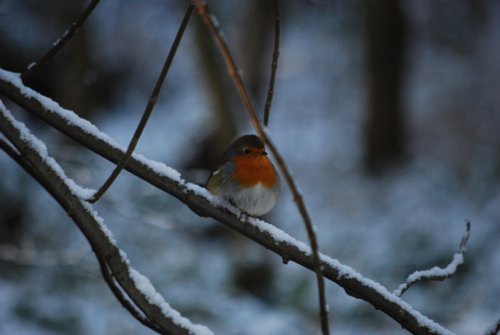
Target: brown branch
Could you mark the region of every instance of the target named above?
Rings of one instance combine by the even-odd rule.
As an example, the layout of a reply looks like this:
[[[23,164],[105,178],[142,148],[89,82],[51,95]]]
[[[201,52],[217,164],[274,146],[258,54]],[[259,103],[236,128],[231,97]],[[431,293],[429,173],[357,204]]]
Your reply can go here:
[[[458,252],[454,254],[452,261],[444,268],[440,268],[436,266],[428,270],[418,271],[413,273],[408,276],[406,282],[400,285],[394,292],[397,296],[400,296],[413,285],[416,283],[424,281],[442,281],[446,279],[450,278],[454,275],[461,264],[463,264],[466,247],[467,242],[470,236],[470,230],[471,226],[470,222],[466,222],[466,230],[461,240]]]
[[[125,169],[138,177],[178,199],[200,216],[209,217],[244,235],[282,257],[294,262],[314,271],[315,265],[311,253],[300,249],[296,244],[292,244],[287,241],[277,240],[268,232],[263,230],[248,222],[239,220],[238,216],[223,208],[216,207],[204,196],[198,194],[188,188],[185,182],[156,172],[146,161],[131,157]],[[0,94],[5,95],[32,114],[37,116],[49,125],[106,159],[116,164],[123,158],[125,152],[107,142],[107,136],[96,129],[89,129],[87,121],[66,110],[57,107],[52,104],[46,105],[47,98],[33,91],[12,78],[14,74],[0,71]],[[365,278],[339,262],[322,255],[322,261],[321,265],[324,277],[338,284],[350,295],[367,302],[390,317],[403,327],[414,334],[450,334],[448,331],[420,313],[417,313],[407,304],[381,286]]]
[[[66,31],[60,39],[53,43],[53,47],[42,57],[37,61],[30,64],[22,74],[22,77],[25,78],[47,62],[51,58],[61,49],[65,46],[72,37],[77,34],[80,28],[92,12],[99,2],[101,0],[93,0],[84,11],[77,21],[72,24],[70,29]]]
[[[195,5],[190,4],[187,9],[173,43],[170,49],[162,69],[141,119],[128,146],[125,156],[120,161],[114,169],[109,177],[92,197],[89,201],[93,203],[99,200],[116,179],[127,163],[136,147],[142,133],[156,103],[163,83],[167,75],[184,32]]]
[[[195,0],[195,2],[198,13],[206,25],[211,31],[226,63],[229,74],[233,80],[243,102],[247,110],[254,128],[267,145],[276,161],[293,195],[294,200],[303,219],[306,229],[309,241],[311,246],[318,288],[321,326],[323,335],[329,334],[328,315],[328,308],[325,293],[324,280],[322,275],[320,258],[319,257],[319,248],[314,227],[311,219],[297,185],[278,150],[265,131],[263,126],[259,120],[246,88],[241,78],[237,67],[220,28],[214,21],[215,15],[210,12],[206,3],[201,0]]]
[[[274,43],[274,47],[272,59],[270,79],[269,84],[265,106],[264,113],[263,124],[267,127],[269,122],[269,118],[274,91],[276,73],[278,64],[279,54],[280,35],[281,13],[281,5],[280,0],[275,0],[274,3],[275,28]]]
[[[28,165],[21,165],[24,167],[28,166],[33,170],[35,178],[39,181],[70,216],[87,239],[99,261],[108,264],[114,278],[127,294],[130,299],[145,316],[138,319],[141,323],[162,334],[192,334],[192,329],[178,323],[176,319],[167,316],[162,310],[162,306],[152,303],[149,298],[141,291],[137,287],[127,260],[123,258],[122,254],[109,235],[103,229],[88,204],[84,203],[67,184],[63,177],[55,169],[54,165],[48,162],[48,157],[43,157],[16,122],[8,113],[0,100],[0,130],[4,135],[15,147]],[[141,315],[137,313],[131,314],[136,317]]]
[[[106,282],[117,299],[122,305],[125,308],[139,321],[146,326],[162,334],[162,329],[157,325],[148,320],[125,296],[115,282],[104,259],[100,257],[97,257],[101,272]],[[52,195],[56,197],[56,191],[51,183],[34,169],[26,159],[25,157],[21,156],[11,144],[0,138],[0,148],[15,161],[42,186]],[[95,254],[98,255],[100,254],[94,250]]]

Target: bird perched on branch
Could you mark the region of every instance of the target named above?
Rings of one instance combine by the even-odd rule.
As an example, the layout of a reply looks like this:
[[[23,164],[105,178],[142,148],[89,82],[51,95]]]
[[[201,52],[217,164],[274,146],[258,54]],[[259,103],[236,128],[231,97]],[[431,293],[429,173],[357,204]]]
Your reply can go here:
[[[237,139],[223,154],[216,169],[211,173],[206,184],[206,188],[213,194],[221,197],[227,200],[237,207],[243,212],[252,216],[260,216],[268,212],[274,207],[277,202],[279,197],[280,185],[279,177],[272,163],[268,157],[263,143],[259,137],[254,135],[245,135]]]

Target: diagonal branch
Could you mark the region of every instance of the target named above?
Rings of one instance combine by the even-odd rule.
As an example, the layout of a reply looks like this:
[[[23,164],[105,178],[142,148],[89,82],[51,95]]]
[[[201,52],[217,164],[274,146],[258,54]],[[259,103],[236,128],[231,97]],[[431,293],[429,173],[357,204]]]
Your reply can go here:
[[[135,304],[137,313],[131,313],[135,317],[139,316],[137,309],[145,315],[138,320],[152,329],[163,334],[211,334],[207,327],[193,324],[170,307],[154,289],[149,281],[130,266],[125,254],[116,245],[114,238],[90,205],[82,200],[84,193],[81,188],[65,176],[64,172],[54,159],[47,154],[45,145],[31,134],[25,126],[14,119],[0,100],[0,130],[19,152],[27,163],[38,177],[42,184],[64,209],[77,225],[87,239],[100,262],[105,262],[111,272],[113,277],[127,295],[129,299],[127,305]]]
[[[269,84],[265,106],[264,113],[263,124],[267,127],[269,122],[269,118],[274,91],[276,73],[278,64],[279,54],[280,35],[281,13],[281,4],[280,0],[274,0],[275,31],[274,40],[274,47],[272,59],[270,79]]]
[[[100,198],[107,190],[118,176],[123,169],[136,147],[142,133],[156,103],[162,86],[173,60],[194,7],[194,5],[190,4],[187,9],[178,31],[166,59],[144,112],[130,142],[125,155],[116,166],[109,177],[92,197],[89,201],[93,203],[97,202]]]
[[[186,183],[176,171],[162,164],[134,154],[124,168],[128,171],[154,186],[177,198],[199,215],[209,217],[246,236],[280,256],[314,271],[315,267],[310,248],[274,226],[259,220],[240,221],[237,215],[230,212],[227,207],[223,208],[214,204],[214,200],[208,191],[192,184]],[[52,100],[23,85],[18,75],[0,69],[0,92],[59,131],[113,163],[117,163],[124,156],[124,149],[119,147],[114,141],[91,124],[70,111],[62,108]],[[351,268],[325,255],[320,255],[321,265],[324,277],[338,284],[350,295],[367,302],[390,317],[413,334],[452,334],[450,331],[418,312],[414,308],[379,284],[363,276]]]
[[[108,266],[103,259],[97,257],[102,275],[106,282],[117,299],[122,305],[126,309],[139,321],[146,326],[160,333],[161,333],[161,328],[157,325],[149,321],[126,296],[123,292],[117,285],[111,274]],[[0,136],[0,148],[17,163],[50,193],[52,194],[51,185],[46,179],[42,178],[18,152],[12,145],[2,138]]]
[[[214,14],[210,12],[205,1],[199,0],[195,0],[195,2],[198,13],[206,25],[211,31],[226,63],[228,71],[235,85],[246,108],[253,126],[258,134],[267,145],[276,161],[293,195],[294,199],[304,223],[312,250],[312,253],[318,289],[318,295],[320,310],[320,318],[322,331],[323,335],[329,334],[328,315],[328,307],[325,294],[325,287],[321,269],[321,265],[319,255],[319,248],[314,227],[305,203],[297,185],[285,163],[283,158],[265,130],[258,117],[238,70],[235,62],[230,52],[221,29],[216,22]]]
[[[466,222],[466,230],[463,236],[459,247],[459,251],[453,255],[452,261],[444,268],[442,268],[435,266],[432,268],[427,270],[417,271],[413,273],[408,276],[406,282],[401,284],[398,289],[393,292],[395,295],[400,296],[414,284],[418,282],[425,281],[442,281],[446,279],[451,278],[456,272],[459,266],[463,264],[464,260],[464,256],[466,251],[466,245],[468,240],[470,236],[470,230],[471,226],[470,222]]]
[[[77,34],[80,28],[92,12],[99,2],[101,0],[93,0],[84,11],[78,20],[72,24],[71,28],[64,33],[62,37],[53,43],[53,47],[42,57],[37,62],[31,63],[23,73],[22,76],[24,78],[28,76],[32,73],[37,69],[43,65],[51,58],[61,49],[62,49],[73,36]]]

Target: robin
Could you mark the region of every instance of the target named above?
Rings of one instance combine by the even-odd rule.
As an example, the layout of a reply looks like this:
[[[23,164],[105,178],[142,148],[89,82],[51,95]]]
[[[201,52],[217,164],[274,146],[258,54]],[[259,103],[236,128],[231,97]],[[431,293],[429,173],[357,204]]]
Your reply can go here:
[[[246,135],[239,138],[225,151],[220,160],[217,169],[211,173],[206,184],[206,188],[213,194],[221,197],[227,200],[237,207],[243,212],[252,216],[260,216],[268,212],[274,207],[277,202],[279,197],[280,185],[279,177],[272,163],[268,157],[263,143],[260,138],[254,135]]]

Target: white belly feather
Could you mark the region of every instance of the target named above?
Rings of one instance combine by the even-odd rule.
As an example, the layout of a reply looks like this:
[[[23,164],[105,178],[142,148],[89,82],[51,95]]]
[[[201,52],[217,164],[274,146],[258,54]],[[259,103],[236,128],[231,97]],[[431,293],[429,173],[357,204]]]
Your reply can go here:
[[[240,190],[231,196],[231,201],[238,207],[243,211],[251,215],[255,216],[259,216],[264,214],[268,212],[273,208],[276,203],[278,199],[278,194],[279,190],[277,188],[271,189],[264,186],[260,183],[250,188],[245,188]]]

